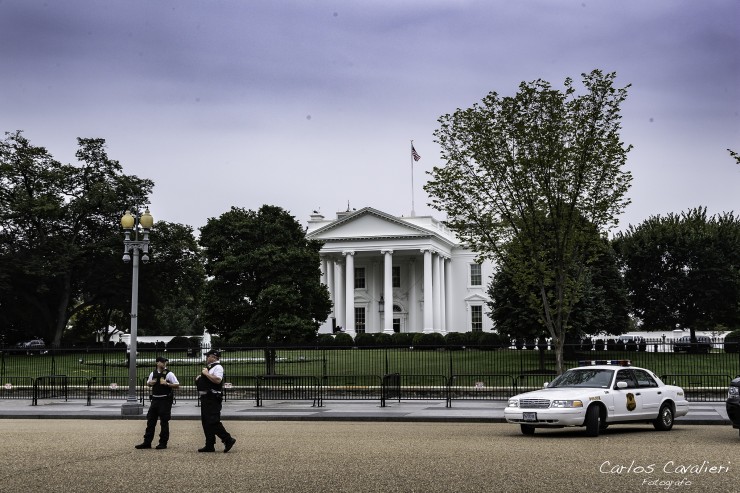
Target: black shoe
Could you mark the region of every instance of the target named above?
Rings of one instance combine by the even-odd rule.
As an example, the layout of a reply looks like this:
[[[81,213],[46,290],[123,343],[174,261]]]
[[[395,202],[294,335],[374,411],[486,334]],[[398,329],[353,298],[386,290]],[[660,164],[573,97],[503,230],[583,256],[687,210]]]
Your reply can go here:
[[[215,448],[213,447],[205,447],[198,449],[198,452],[215,452]]]
[[[135,445],[135,449],[151,449],[151,444],[146,442],[142,443],[137,445]]]
[[[236,442],[236,439],[232,437],[229,441],[225,442],[225,444],[224,453],[225,453],[229,452]]]
[[[159,450],[163,449],[167,449],[167,444],[161,443],[159,443],[155,448]]]

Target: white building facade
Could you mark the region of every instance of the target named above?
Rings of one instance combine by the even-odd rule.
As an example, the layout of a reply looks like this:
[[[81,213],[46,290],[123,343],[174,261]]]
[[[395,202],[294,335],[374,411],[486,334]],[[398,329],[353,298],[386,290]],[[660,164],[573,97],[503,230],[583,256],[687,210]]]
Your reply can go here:
[[[444,334],[448,332],[491,331],[493,323],[487,315],[487,289],[492,273],[492,264],[487,261],[478,263],[474,252],[465,248],[444,224],[429,216],[395,217],[370,207],[355,211],[339,212],[336,218],[327,220],[320,214],[313,214],[308,222],[307,237],[322,242],[321,257],[322,282],[328,287],[333,307],[331,315],[320,329],[319,333],[331,333],[337,326],[354,337],[357,333],[432,332]]]

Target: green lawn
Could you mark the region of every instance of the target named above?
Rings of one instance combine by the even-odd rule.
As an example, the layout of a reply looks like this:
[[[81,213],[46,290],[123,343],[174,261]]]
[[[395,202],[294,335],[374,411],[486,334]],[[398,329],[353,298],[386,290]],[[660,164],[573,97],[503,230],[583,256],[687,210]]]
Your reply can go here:
[[[403,348],[339,349],[309,349],[275,349],[275,374],[313,376],[319,378],[328,377],[348,382],[362,380],[363,376],[371,375],[376,378],[393,373],[405,375],[408,381],[434,382],[455,375],[471,375],[457,378],[459,382],[480,380],[485,375],[489,380],[506,378],[492,375],[507,375],[534,385],[541,385],[555,369],[555,354],[551,351],[511,350],[424,350]],[[74,377],[94,377],[124,381],[129,377],[126,353],[120,350],[112,351],[57,350],[46,354],[0,354],[0,377],[35,377],[49,375],[64,375]],[[630,359],[633,365],[650,369],[660,376],[669,375],[668,382],[680,384],[691,377],[685,375],[702,375],[707,385],[726,385],[730,379],[740,374],[740,354],[729,354],[716,351],[709,354],[592,351],[575,355],[566,361],[566,367],[576,366],[579,359]],[[188,357],[185,351],[152,352],[140,350],[137,362],[138,378],[145,378],[154,367],[154,360],[158,354],[165,354],[170,360],[170,367],[183,383],[199,374],[204,363],[200,357]],[[261,349],[236,349],[224,351],[222,360],[228,376],[254,376],[266,374],[265,351]]]

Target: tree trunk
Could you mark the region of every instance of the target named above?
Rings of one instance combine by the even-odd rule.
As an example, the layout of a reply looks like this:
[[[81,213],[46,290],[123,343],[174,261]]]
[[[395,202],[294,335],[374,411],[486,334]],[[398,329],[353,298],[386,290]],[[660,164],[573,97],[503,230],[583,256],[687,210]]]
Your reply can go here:
[[[62,285],[62,289],[60,295],[58,305],[57,305],[55,325],[53,337],[52,346],[57,347],[61,344],[61,340],[67,321],[67,311],[71,294],[71,276],[69,273],[65,273]]]
[[[275,361],[276,359],[275,350],[271,348],[266,348],[264,351],[265,357],[266,371],[266,375],[275,375]]]

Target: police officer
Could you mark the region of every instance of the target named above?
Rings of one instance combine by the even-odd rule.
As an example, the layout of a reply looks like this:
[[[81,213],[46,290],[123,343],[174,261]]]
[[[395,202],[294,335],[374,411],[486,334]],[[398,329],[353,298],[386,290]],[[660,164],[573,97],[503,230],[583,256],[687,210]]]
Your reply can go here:
[[[223,395],[222,390],[224,369],[220,362],[220,352],[213,349],[206,353],[206,366],[196,378],[197,388],[200,396],[201,410],[201,420],[205,438],[205,447],[198,449],[198,452],[215,452],[215,443],[217,435],[224,445],[224,454],[232,448],[236,441],[225,429],[221,421],[221,414]]]
[[[174,397],[173,390],[179,387],[179,383],[174,373],[167,368],[168,359],[161,356],[156,358],[156,369],[150,373],[147,383],[151,388],[151,393],[150,398],[151,402],[150,407],[147,413],[147,424],[143,442],[135,446],[136,449],[149,449],[153,440],[157,421],[160,420],[160,431],[159,442],[155,449],[166,449],[169,438],[169,423],[171,416],[171,410]]]

